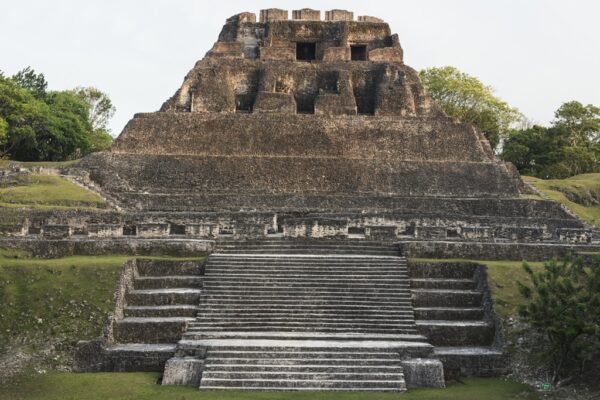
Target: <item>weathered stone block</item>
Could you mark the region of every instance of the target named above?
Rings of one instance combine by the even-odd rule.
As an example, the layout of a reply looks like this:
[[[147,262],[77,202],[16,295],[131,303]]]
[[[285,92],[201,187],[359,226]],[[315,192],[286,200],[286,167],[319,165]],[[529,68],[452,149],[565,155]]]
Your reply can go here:
[[[72,236],[72,227],[68,225],[52,225],[48,224],[43,226],[41,232],[44,237],[53,238],[64,238]]]
[[[88,237],[119,237],[123,236],[123,226],[120,224],[88,224]]]
[[[279,9],[275,8],[267,9],[260,10],[260,22],[263,23],[280,20],[288,20],[288,10]]]
[[[204,364],[202,360],[191,357],[185,357],[181,358],[175,357],[166,361],[162,384],[163,385],[189,385],[199,387],[201,378],[203,366]]]
[[[169,237],[169,224],[165,223],[145,223],[137,225],[137,236],[144,238]]]
[[[216,42],[211,50],[209,54],[213,57],[234,59],[239,58],[244,58],[244,42]]]
[[[415,387],[445,388],[444,371],[444,367],[441,361],[437,359],[432,359],[416,358],[412,359],[403,360],[402,363],[403,370],[406,383],[408,388]]]
[[[296,103],[293,94],[273,92],[258,92],[254,106],[254,112],[259,113],[279,113],[296,114]]]
[[[370,16],[358,16],[357,19],[358,22],[362,22],[379,23],[384,23],[384,20],[381,19],[376,17]]]
[[[398,229],[396,226],[367,226],[365,230],[366,236],[373,240],[390,240],[390,238],[396,238]]]
[[[337,9],[333,9],[335,10],[326,11],[325,14],[325,21],[353,21],[354,17],[354,13],[346,10]]]
[[[298,10],[293,10],[292,13],[292,18],[295,20],[305,20],[320,21],[321,17],[320,14],[320,10],[315,10],[307,8],[302,9]]]
[[[331,116],[338,115],[357,115],[357,110],[354,96],[348,96],[336,93],[320,93],[317,97],[314,104],[315,114],[320,115],[327,115]]]
[[[372,50],[369,53],[368,60],[375,62],[402,62],[402,53],[401,49],[393,47],[383,47],[385,48],[380,48]]]
[[[350,48],[347,46],[341,47],[337,47],[334,46],[325,48],[323,58],[324,62],[347,61],[351,60],[350,59]]]
[[[281,61],[295,61],[296,57],[295,49],[289,46],[275,46],[271,47],[260,47],[260,57],[261,61],[272,61],[276,60]]]

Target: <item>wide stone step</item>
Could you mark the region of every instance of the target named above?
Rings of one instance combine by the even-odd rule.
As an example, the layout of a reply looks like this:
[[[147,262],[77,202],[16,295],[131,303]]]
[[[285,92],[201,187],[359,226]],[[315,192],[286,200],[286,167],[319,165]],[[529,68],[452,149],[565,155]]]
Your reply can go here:
[[[139,290],[148,289],[173,288],[191,288],[200,287],[202,284],[202,277],[194,275],[178,275],[176,276],[151,276],[139,277],[134,280],[134,287]]]
[[[276,379],[244,379],[230,380],[232,379],[203,378],[199,389],[213,390],[219,389],[268,390],[301,390],[314,391],[325,390],[329,391],[334,390],[340,390],[347,391],[351,390],[364,391],[370,389],[374,391],[405,391],[405,383],[403,377],[399,377],[395,380],[335,380],[331,379],[327,380],[322,379],[318,380]]]
[[[454,263],[450,262],[430,263],[412,262],[408,265],[410,273],[412,279],[473,279],[475,272],[478,268],[478,264],[463,263]]]
[[[333,380],[380,381],[396,380],[403,375],[401,367],[396,367],[396,371],[378,371],[377,373],[365,372],[352,372],[342,371],[336,368],[332,368],[328,371],[319,372],[311,371],[260,371],[253,369],[246,371],[231,371],[213,370],[209,367],[203,374],[203,379],[209,381],[213,379],[227,379],[231,380],[246,379],[253,379],[302,380],[312,380],[316,381],[327,380]]]
[[[289,281],[283,280],[275,281],[271,280],[267,281],[252,281],[238,282],[232,279],[225,281],[220,281],[205,282],[203,287],[207,289],[218,289],[230,287],[245,288],[279,288],[314,289],[323,288],[345,290],[399,290],[410,290],[408,283],[399,283],[387,284],[389,283],[349,282],[337,283],[333,281],[322,283],[317,280],[310,282]]]
[[[376,326],[342,326],[338,325],[332,326],[309,326],[305,325],[301,326],[271,325],[264,324],[256,327],[248,326],[238,326],[226,325],[209,325],[203,328],[197,327],[186,332],[185,337],[188,338],[193,335],[202,334],[206,332],[226,331],[237,332],[246,332],[267,333],[271,331],[283,330],[292,333],[301,332],[309,333],[313,332],[324,333],[359,333],[382,334],[418,334],[422,331],[414,328],[386,327]],[[487,343],[471,342],[465,342],[470,345],[484,345]],[[219,337],[221,336],[213,334],[211,337]],[[447,342],[440,342],[442,346]],[[452,342],[448,345],[456,343]]]
[[[171,288],[169,289],[157,289],[135,290],[129,291],[126,295],[128,305],[163,305],[186,304],[197,304],[200,299],[201,289],[181,288]]]
[[[484,311],[482,307],[468,308],[438,307],[424,307],[420,308],[414,308],[415,319],[422,320],[481,320],[484,316]]]
[[[296,317],[312,318],[325,317],[344,317],[344,316],[356,318],[365,317],[370,317],[391,318],[397,316],[413,317],[413,313],[412,309],[385,311],[380,311],[358,312],[355,310],[339,310],[295,311],[293,312],[276,309],[266,309],[258,310],[246,309],[236,310],[226,309],[222,310],[202,311],[197,314],[197,320],[203,320],[213,318],[228,318],[259,317],[264,316],[268,318],[279,317],[279,318]]]
[[[206,272],[206,276],[214,276],[223,274],[232,275],[239,275],[243,276],[250,275],[292,276],[298,275],[303,276],[310,276],[321,277],[336,276],[340,274],[348,274],[353,276],[374,277],[382,276],[386,277],[399,275],[407,277],[407,273],[398,268],[380,269],[377,270],[373,269],[356,268],[356,270],[351,270],[348,268],[333,269],[317,268],[300,268],[294,269],[286,268],[260,269],[238,268],[223,268],[218,270],[210,269]]]
[[[289,285],[285,284],[281,285],[243,285],[243,286],[232,284],[223,285],[215,284],[208,284],[203,286],[204,291],[208,293],[219,293],[224,292],[228,293],[247,292],[289,293],[303,293],[322,292],[324,291],[332,293],[352,293],[379,294],[383,295],[408,292],[409,288],[403,285],[393,288],[386,288],[350,287],[339,287],[325,286],[317,284],[307,285]]]
[[[191,346],[206,346],[212,349],[217,348],[221,351],[231,351],[235,350],[248,351],[258,351],[266,348],[266,343],[274,343],[278,351],[304,351],[308,348],[321,351],[358,350],[371,350],[378,349],[383,346],[396,352],[410,353],[412,357],[425,357],[434,347],[428,343],[425,336],[417,334],[395,333],[314,332],[279,331],[275,330],[269,332],[247,331],[220,331],[205,331],[184,337],[179,343]],[[319,346],[306,346],[317,342]]]
[[[317,254],[330,255],[353,254],[364,256],[398,256],[399,252],[396,250],[361,249],[339,249],[323,247],[318,248],[314,247],[310,248],[288,248],[273,247],[269,248],[222,249],[218,250],[218,254],[300,254]]]
[[[411,279],[410,282],[412,288],[417,289],[443,289],[466,290],[472,290],[476,289],[477,285],[476,281],[471,279]]]
[[[249,301],[255,301],[260,300],[267,301],[271,300],[282,301],[304,300],[307,296],[312,301],[338,300],[343,301],[360,300],[361,302],[368,301],[379,301],[384,298],[387,301],[399,301],[412,299],[410,292],[403,293],[389,294],[386,296],[378,296],[375,294],[369,294],[362,292],[331,293],[325,292],[299,293],[289,293],[285,294],[279,293],[270,293],[266,291],[260,292],[245,292],[231,293],[227,292],[219,293],[205,292],[211,294],[201,294],[202,301],[219,300],[232,300],[241,299]]]
[[[116,344],[106,349],[107,356],[110,361],[113,371],[118,372],[162,372],[166,361],[174,355],[176,348],[176,343],[147,344],[145,343],[132,343],[128,344]]]
[[[351,256],[329,256],[309,255],[305,256],[299,255],[267,255],[263,256],[255,254],[246,256],[236,255],[226,255],[213,253],[206,262],[206,265],[217,265],[221,264],[242,265],[262,264],[266,265],[275,264],[304,265],[329,265],[333,266],[346,265],[350,266],[357,265],[371,265],[375,266],[380,265],[384,266],[397,265],[402,265],[407,266],[408,264],[402,257],[388,256],[359,256],[355,255]]]
[[[292,317],[288,319],[282,318],[278,319],[274,318],[267,318],[261,317],[259,318],[252,318],[236,319],[232,318],[222,319],[214,319],[197,321],[189,325],[188,331],[191,331],[199,327],[203,327],[211,325],[233,325],[256,326],[260,326],[260,324],[271,325],[282,325],[289,326],[304,325],[308,326],[311,325],[322,326],[335,325],[344,326],[349,325],[382,326],[405,327],[414,327],[414,321],[410,318],[395,318],[391,319],[381,318],[364,319],[340,318],[321,318],[317,319],[303,318],[296,318]]]
[[[483,295],[482,291],[462,290],[444,290],[422,289],[412,289],[414,307],[477,307],[481,306]]]
[[[444,373],[448,376],[456,376],[460,374],[467,374],[471,376],[489,377],[496,376],[501,376],[507,374],[510,370],[507,356],[501,350],[497,348],[486,346],[482,347],[478,346],[458,346],[454,347],[435,347],[434,356],[444,363]]]
[[[181,339],[187,323],[194,320],[193,318],[177,317],[162,317],[158,318],[138,317],[127,317],[116,322],[114,326],[114,340],[119,343],[174,343]]]
[[[463,321],[441,320],[416,320],[416,325],[419,332],[428,337],[430,343],[436,346],[488,346],[492,344],[494,339],[495,328],[492,323],[485,321]]]
[[[376,360],[379,362],[374,365],[357,365],[362,360],[352,359],[334,359],[328,364],[297,364],[292,360],[289,364],[285,364],[284,360],[280,359],[274,359],[270,361],[277,364],[255,365],[256,360],[242,360],[248,363],[232,364],[217,364],[216,362],[221,360],[210,360],[210,362],[205,364],[211,368],[222,373],[229,372],[233,373],[242,372],[248,369],[256,373],[279,373],[300,372],[323,373],[346,373],[363,374],[367,373],[374,374],[386,374],[390,373],[397,374],[399,373],[398,367],[401,365],[397,362],[392,365],[384,365],[386,360]],[[320,359],[316,361],[324,361]]]
[[[389,362],[398,363],[398,353],[389,351],[379,351],[375,350],[367,351],[344,351],[339,349],[331,350],[322,350],[311,348],[304,348],[292,350],[281,349],[275,350],[262,348],[251,350],[237,348],[234,350],[227,350],[219,348],[215,349],[211,348],[208,352],[212,359],[240,359],[254,361],[266,359],[270,360],[274,358],[279,359],[302,360],[308,359],[315,361],[319,361],[319,365],[326,365],[328,362],[337,364],[342,359],[349,359],[353,365],[358,361],[368,359],[374,359],[380,362],[385,363]]]
[[[140,276],[161,276],[184,275],[201,275],[203,270],[203,262],[199,261],[189,261],[167,260],[159,260],[137,259],[136,266],[137,271]]]
[[[381,310],[390,311],[400,311],[409,309],[412,310],[412,302],[406,302],[403,303],[397,302],[389,304],[381,304],[381,302],[369,303],[364,303],[358,304],[354,302],[350,303],[318,303],[312,304],[310,303],[300,304],[296,301],[291,303],[280,303],[266,302],[249,304],[242,302],[230,302],[226,303],[220,302],[210,303],[203,303],[201,306],[202,310],[208,312],[220,312],[232,309],[241,310],[245,309],[252,310],[266,310],[277,309],[280,311],[288,311],[292,312],[297,311],[315,310],[320,311],[351,311],[364,312]]]
[[[200,309],[198,306],[192,305],[167,305],[165,306],[127,306],[124,310],[124,315],[127,317],[191,317],[191,318],[195,317]]]

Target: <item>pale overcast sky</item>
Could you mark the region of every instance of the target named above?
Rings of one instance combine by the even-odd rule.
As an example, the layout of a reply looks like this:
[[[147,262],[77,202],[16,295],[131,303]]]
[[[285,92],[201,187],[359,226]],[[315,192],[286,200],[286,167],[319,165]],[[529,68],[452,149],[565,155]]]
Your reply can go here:
[[[118,110],[111,124],[113,136],[118,134],[135,112],[156,111],[178,88],[187,72],[212,47],[226,18],[243,11],[259,12],[261,8],[277,7],[292,10],[306,7],[324,10],[342,8],[354,11],[356,15],[372,15],[384,18],[400,37],[407,64],[417,69],[434,66],[453,65],[495,87],[500,96],[536,122],[547,123],[552,120],[554,111],[562,102],[574,99],[587,103],[600,104],[600,0],[479,0],[313,1],[251,1],[223,0],[214,2],[182,0],[111,0],[93,1],[71,0],[0,0],[0,69],[10,75],[27,65],[45,74],[51,89],[66,89],[78,86],[95,86],[108,93]]]

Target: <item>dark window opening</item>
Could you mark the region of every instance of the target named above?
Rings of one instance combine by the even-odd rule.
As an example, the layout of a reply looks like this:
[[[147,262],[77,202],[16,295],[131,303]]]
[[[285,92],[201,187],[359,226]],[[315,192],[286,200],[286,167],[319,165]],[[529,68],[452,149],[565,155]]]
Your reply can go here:
[[[348,227],[348,234],[351,235],[365,235],[365,228],[361,227]]]
[[[243,94],[241,95],[236,95],[235,97],[236,109],[237,112],[245,112],[247,113],[252,112],[254,100],[254,96],[249,94]]]
[[[316,43],[302,42],[297,42],[296,45],[296,60],[301,61],[310,61],[316,59]]]
[[[134,225],[126,225],[124,226],[123,227],[123,236],[136,236],[137,234],[137,227]]]
[[[223,226],[225,227],[221,227],[219,231],[219,235],[233,235],[233,228],[229,226]]]
[[[170,228],[169,233],[171,235],[184,235],[186,234],[185,225],[174,224],[170,224]]]
[[[415,225],[411,224],[411,225],[406,226],[404,230],[399,234],[403,235],[414,236],[415,232]]]
[[[357,113],[360,115],[374,115],[375,111],[374,102],[372,98],[363,96],[359,96],[361,97],[355,97],[355,98],[357,105]]]
[[[460,236],[457,229],[448,229],[446,233],[446,236],[449,238],[456,238]]]
[[[272,227],[267,230],[267,234],[272,235],[278,234],[282,234],[284,232],[283,229],[283,225],[279,224],[278,223],[276,227]]]
[[[296,102],[296,110],[298,114],[314,114],[314,99],[309,97],[297,97],[295,98]]]
[[[367,59],[367,49],[366,45],[352,45],[351,48],[351,60],[354,61],[366,61]]]
[[[30,226],[28,229],[28,234],[32,235],[36,234],[40,234],[41,233],[41,229],[40,227]]]

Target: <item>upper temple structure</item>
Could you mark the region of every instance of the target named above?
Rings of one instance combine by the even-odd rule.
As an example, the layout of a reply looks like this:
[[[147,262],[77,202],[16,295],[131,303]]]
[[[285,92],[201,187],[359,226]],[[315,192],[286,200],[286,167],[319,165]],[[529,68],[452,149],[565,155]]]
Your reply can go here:
[[[254,13],[241,13],[228,19],[211,51],[189,72],[174,96],[166,101],[159,112],[137,115],[129,122],[109,152],[93,155],[84,162],[92,178],[125,209],[151,211],[265,211],[278,214],[280,228],[286,235],[310,235],[294,225],[294,216],[280,212],[337,212],[344,222],[330,234],[344,234],[349,226],[383,225],[395,227],[393,235],[415,231],[410,226],[420,225],[414,218],[449,211],[460,214],[464,227],[481,204],[489,205],[495,217],[521,217],[533,204],[516,200],[522,183],[514,168],[496,159],[485,137],[474,127],[447,117],[425,92],[415,70],[405,65],[399,39],[379,18],[362,16],[355,19],[352,12],[340,10],[327,11],[323,21],[318,11],[307,9],[293,11],[291,20],[284,9],[261,10],[259,22]],[[269,230],[269,226],[240,226],[233,228],[235,235],[246,236]],[[567,217],[554,206],[536,204],[532,207],[551,217]],[[394,212],[393,219],[368,220],[370,212]],[[407,212],[410,219],[397,218]]]

